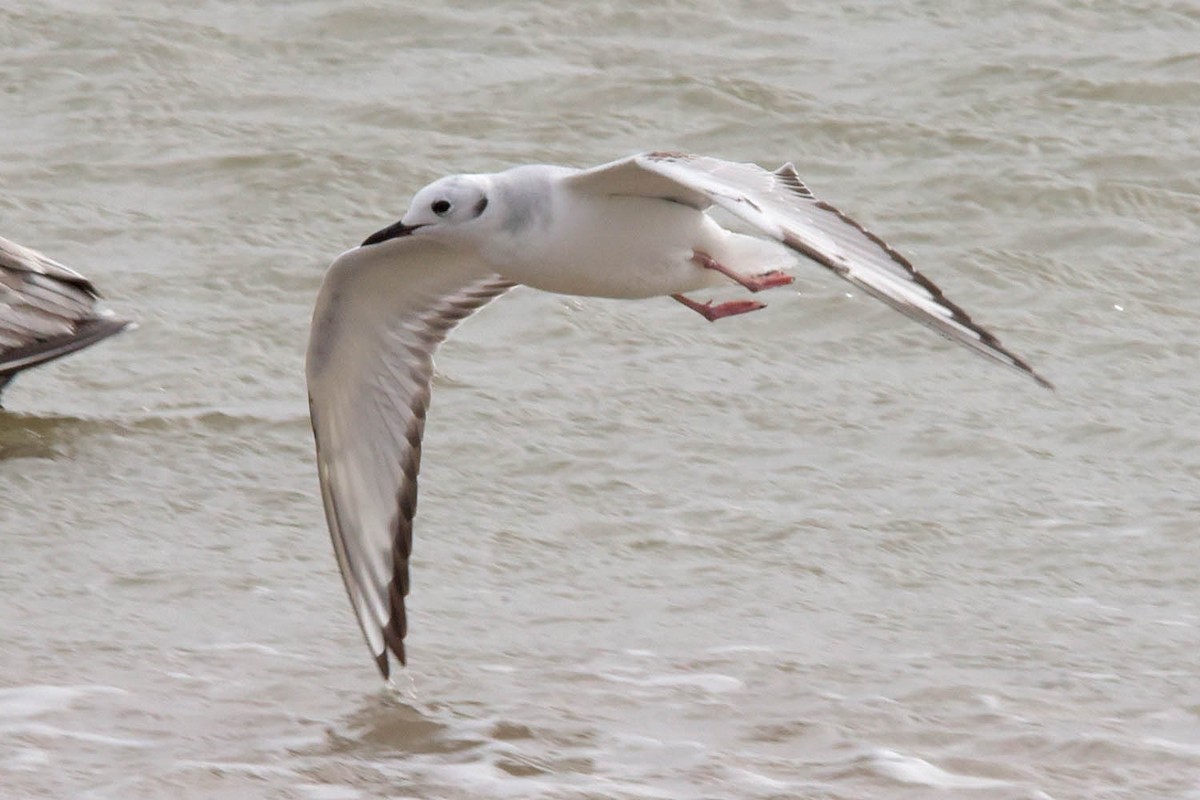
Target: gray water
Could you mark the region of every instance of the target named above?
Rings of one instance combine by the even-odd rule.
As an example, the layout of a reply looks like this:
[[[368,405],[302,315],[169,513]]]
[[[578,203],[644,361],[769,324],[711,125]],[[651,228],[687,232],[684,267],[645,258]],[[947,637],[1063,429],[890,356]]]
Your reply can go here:
[[[1025,798],[1200,798],[1200,288],[1200,7],[1193,2],[935,2],[877,3],[683,2],[389,4],[220,0],[180,3],[57,0],[0,7],[0,232],[86,272],[140,329],[15,381],[0,418],[0,796],[95,798]],[[1053,393],[954,347],[814,267],[766,297],[768,310],[711,325],[672,302],[571,299],[519,289],[467,322],[442,351],[426,443],[410,609],[409,665],[391,690],[380,681],[343,595],[318,496],[301,363],[313,299],[330,258],[398,217],[414,190],[438,175],[540,161],[585,166],[660,147],[797,167],[812,189],[885,236],[1059,387]]]

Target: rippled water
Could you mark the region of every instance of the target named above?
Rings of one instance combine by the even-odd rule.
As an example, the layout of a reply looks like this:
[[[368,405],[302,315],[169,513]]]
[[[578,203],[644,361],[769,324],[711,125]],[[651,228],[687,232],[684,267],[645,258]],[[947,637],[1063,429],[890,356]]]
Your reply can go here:
[[[14,382],[0,417],[0,795],[99,798],[961,798],[1200,798],[1200,361],[1200,293],[1196,278],[1200,189],[1200,9],[1192,2],[913,2],[891,4],[665,3],[554,4],[458,2],[445,7],[217,0],[186,4],[65,0],[0,7],[0,232],[85,271],[141,329]],[[400,214],[413,190],[437,175],[539,161],[589,165],[648,148],[685,149],[772,166],[792,158],[814,191],[872,225],[1060,386],[1055,394],[967,354],[813,269],[762,312],[711,326],[667,300],[624,303],[515,292],[467,323],[443,351],[426,446],[411,607],[410,664],[393,691],[382,686],[357,631],[329,547],[315,479],[301,369],[309,312],[329,259]]]

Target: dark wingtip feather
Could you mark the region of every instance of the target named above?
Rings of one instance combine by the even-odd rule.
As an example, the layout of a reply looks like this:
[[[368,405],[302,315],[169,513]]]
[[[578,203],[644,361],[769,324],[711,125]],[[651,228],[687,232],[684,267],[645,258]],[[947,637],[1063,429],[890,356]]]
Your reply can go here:
[[[380,653],[376,654],[375,659],[377,665],[385,681],[390,678],[390,670],[388,657],[386,648]]]
[[[132,327],[137,327],[133,321],[114,317],[98,317],[82,322],[75,331],[68,335],[32,343],[0,354],[0,376],[10,377],[21,371],[56,359],[75,352]]]
[[[1031,369],[1030,373],[1034,380],[1041,386],[1051,391],[1056,391],[1055,385],[1047,379]]]
[[[814,195],[804,182],[800,179],[799,175],[792,162],[787,162],[777,169],[773,174],[779,179],[779,183],[792,192],[805,199],[815,199]]]

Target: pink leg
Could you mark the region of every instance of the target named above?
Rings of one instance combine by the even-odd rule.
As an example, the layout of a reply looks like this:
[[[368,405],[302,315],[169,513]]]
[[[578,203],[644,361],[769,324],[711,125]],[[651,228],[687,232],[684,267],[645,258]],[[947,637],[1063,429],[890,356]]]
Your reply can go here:
[[[762,290],[791,284],[795,279],[779,270],[771,271],[760,275],[748,277],[740,275],[718,262],[707,254],[700,251],[693,251],[693,260],[705,268],[714,270],[728,277],[753,293]]]
[[[693,300],[681,294],[673,294],[672,298],[703,316],[710,322],[726,317],[755,311],[765,307],[765,304],[750,300],[734,301],[725,302],[714,306],[711,301],[703,303]]]

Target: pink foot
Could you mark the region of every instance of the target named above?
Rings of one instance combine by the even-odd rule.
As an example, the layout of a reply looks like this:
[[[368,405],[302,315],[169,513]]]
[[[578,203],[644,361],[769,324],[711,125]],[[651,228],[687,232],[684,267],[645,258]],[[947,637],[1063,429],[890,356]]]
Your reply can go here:
[[[756,301],[746,300],[724,302],[714,306],[711,301],[703,303],[693,300],[681,294],[674,294],[672,298],[703,316],[710,322],[726,317],[752,312],[764,308],[765,304]]]
[[[752,291],[759,291],[766,289],[789,285],[794,282],[794,277],[787,274],[779,270],[775,270],[745,279],[741,283]]]
[[[762,290],[792,284],[794,278],[779,270],[775,270],[755,276],[746,277],[736,273],[707,254],[700,251],[693,251],[693,259],[703,267],[719,272],[752,292],[757,292]]]

